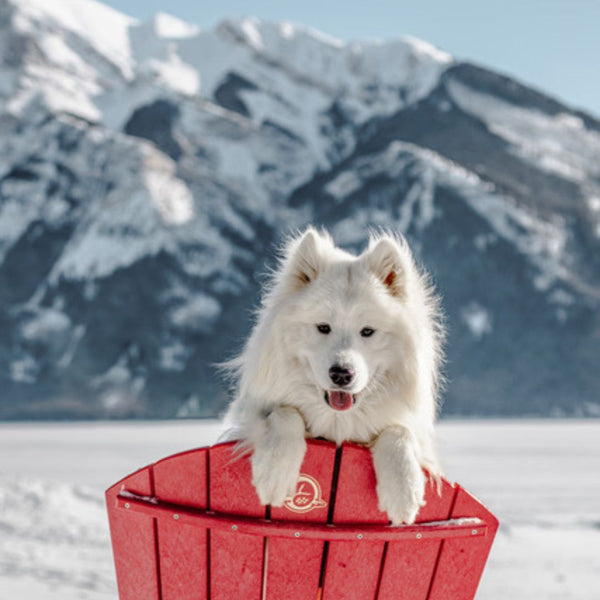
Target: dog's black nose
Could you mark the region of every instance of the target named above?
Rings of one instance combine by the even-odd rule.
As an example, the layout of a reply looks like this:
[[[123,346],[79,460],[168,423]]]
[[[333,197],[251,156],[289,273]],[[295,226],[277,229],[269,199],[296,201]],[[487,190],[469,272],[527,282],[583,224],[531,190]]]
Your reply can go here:
[[[346,386],[350,384],[354,376],[354,371],[350,368],[346,368],[339,365],[333,365],[329,370],[329,374],[330,378],[335,385],[342,386]]]

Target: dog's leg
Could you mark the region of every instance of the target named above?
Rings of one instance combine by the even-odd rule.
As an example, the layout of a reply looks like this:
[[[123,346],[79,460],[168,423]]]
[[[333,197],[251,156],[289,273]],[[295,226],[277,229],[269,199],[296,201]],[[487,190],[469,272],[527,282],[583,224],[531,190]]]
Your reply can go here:
[[[295,493],[301,465],[306,451],[305,430],[305,425],[302,417],[296,409],[289,407],[277,407],[264,419],[260,429],[260,435],[251,440],[253,451],[251,459],[252,471],[252,482],[262,504],[270,504],[274,506],[281,506],[286,498]]]
[[[413,523],[420,507],[424,504],[425,476],[416,456],[416,440],[408,428],[401,426],[393,426],[384,430],[377,438],[371,450],[377,479],[377,493],[380,510],[385,511],[394,525],[405,523],[409,524]]]

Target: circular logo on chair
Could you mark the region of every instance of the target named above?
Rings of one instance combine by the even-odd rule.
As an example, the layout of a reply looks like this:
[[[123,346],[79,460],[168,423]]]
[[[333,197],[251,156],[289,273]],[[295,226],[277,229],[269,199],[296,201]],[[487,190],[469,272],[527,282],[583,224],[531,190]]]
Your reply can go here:
[[[284,506],[293,512],[302,513],[308,512],[317,508],[322,508],[328,505],[324,499],[323,501],[321,488],[319,482],[311,476],[306,474],[300,474],[295,494],[287,498],[284,503]]]

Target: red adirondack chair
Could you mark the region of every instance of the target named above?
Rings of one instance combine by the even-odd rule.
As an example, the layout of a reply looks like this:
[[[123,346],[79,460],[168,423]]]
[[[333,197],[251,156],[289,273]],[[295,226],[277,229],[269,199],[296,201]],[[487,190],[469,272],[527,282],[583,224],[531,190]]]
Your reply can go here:
[[[132,474],[107,489],[106,495],[120,600],[453,600],[473,600],[499,521],[465,490],[444,480],[439,496],[433,484],[428,486],[425,505],[419,513],[416,525],[392,527],[377,506],[375,478],[370,452],[363,447],[348,443],[337,449],[333,443],[310,440],[295,496],[278,509],[261,506],[251,483],[249,458],[234,460],[231,443],[192,450],[163,459]]]

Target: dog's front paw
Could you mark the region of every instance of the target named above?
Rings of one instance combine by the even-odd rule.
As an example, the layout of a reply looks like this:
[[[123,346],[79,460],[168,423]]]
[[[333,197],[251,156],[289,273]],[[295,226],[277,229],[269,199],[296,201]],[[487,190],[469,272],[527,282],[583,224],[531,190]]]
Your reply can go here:
[[[260,446],[256,447],[251,459],[252,471],[252,481],[261,503],[265,505],[282,506],[286,498],[295,493],[301,466],[306,449],[306,444],[303,438],[301,443],[289,443],[286,447],[276,446]]]
[[[380,435],[373,446],[372,452],[377,481],[377,493],[380,510],[385,511],[393,524],[398,525],[402,523],[413,524],[419,510],[424,504],[426,478],[414,452],[414,438],[408,429],[400,427],[385,429]]]
[[[424,505],[425,477],[419,465],[416,463],[416,468],[410,472],[410,476],[406,478],[406,469],[401,474],[397,473],[381,478],[377,485],[377,493],[379,504],[379,509],[386,512],[393,525],[414,523],[416,517],[420,509]]]

